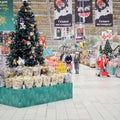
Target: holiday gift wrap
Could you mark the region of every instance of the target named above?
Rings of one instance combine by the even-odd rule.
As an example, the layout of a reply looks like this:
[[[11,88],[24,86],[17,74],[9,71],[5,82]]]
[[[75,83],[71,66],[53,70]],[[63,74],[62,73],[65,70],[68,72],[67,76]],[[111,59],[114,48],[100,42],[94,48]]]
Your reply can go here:
[[[54,73],[51,77],[51,86],[58,84],[58,78],[59,80],[58,75],[59,74]]]
[[[28,88],[32,88],[34,84],[34,77],[28,76],[24,76],[24,83],[27,89]]]
[[[39,74],[38,76],[34,76],[35,87],[41,87],[43,83],[43,80],[41,76]]]
[[[23,78],[24,80],[23,76],[16,76],[18,77],[13,77],[12,80],[13,85],[13,89],[21,89],[23,86]]]

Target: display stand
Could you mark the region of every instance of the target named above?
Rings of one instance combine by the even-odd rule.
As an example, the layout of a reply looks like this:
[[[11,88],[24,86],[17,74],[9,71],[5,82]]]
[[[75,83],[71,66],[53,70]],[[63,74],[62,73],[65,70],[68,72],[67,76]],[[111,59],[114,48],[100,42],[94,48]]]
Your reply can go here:
[[[36,105],[52,102],[59,101],[59,100],[63,100],[67,99],[72,98],[72,85],[73,87],[72,83],[66,83],[62,84],[58,84],[54,86],[42,87],[38,88],[24,89],[17,90],[13,89],[12,88],[8,89],[4,87],[0,88],[0,104],[3,104],[11,106],[18,107],[18,108],[31,106]]]

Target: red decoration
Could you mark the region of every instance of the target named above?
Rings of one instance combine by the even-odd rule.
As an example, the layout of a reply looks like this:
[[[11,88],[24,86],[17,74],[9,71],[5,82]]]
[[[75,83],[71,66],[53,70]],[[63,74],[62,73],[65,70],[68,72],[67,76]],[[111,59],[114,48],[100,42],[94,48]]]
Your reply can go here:
[[[42,45],[42,48],[45,49],[46,44],[46,40],[44,36],[40,36],[39,40],[41,45]]]
[[[102,71],[101,74],[103,76],[108,76],[109,75],[107,71]]]
[[[22,42],[25,44],[27,44],[28,40],[23,39]]]
[[[103,1],[102,0],[98,0],[97,3],[98,6],[102,6],[103,5]]]
[[[63,2],[61,1],[63,0],[57,0],[56,3],[57,6],[61,6]]]

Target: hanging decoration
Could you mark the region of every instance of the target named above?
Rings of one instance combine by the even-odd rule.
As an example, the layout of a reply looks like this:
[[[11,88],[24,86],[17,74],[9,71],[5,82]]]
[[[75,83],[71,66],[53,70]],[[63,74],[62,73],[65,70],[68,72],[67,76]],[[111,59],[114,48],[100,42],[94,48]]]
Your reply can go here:
[[[54,23],[55,27],[68,27],[72,26],[72,0],[54,0]]]
[[[92,23],[92,0],[75,0],[75,23],[81,23],[79,22],[86,23]]]
[[[112,0],[95,0],[95,25],[98,26],[106,27],[113,26],[113,9],[112,5],[112,3],[113,5]]]

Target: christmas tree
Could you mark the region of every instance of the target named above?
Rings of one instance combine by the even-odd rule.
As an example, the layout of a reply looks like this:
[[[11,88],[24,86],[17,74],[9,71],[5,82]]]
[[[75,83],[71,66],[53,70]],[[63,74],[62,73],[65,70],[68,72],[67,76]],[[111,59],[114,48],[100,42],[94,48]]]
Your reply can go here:
[[[7,64],[8,62],[9,67],[13,67],[19,65],[17,61],[19,60],[23,60],[25,66],[34,66],[38,64],[42,64],[44,63],[44,59],[42,55],[43,51],[43,49],[39,42],[39,34],[35,20],[35,18],[34,14],[31,10],[31,8],[29,2],[26,1],[28,0],[23,0],[23,2],[21,6],[19,12],[18,10],[17,16],[15,22],[15,31],[12,35],[12,42],[10,46],[11,51],[7,59]]]
[[[104,54],[109,58],[112,52],[113,51],[111,46],[109,42],[109,40],[107,40],[104,48]]]

